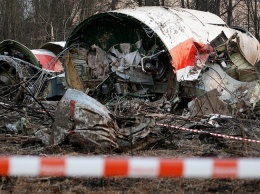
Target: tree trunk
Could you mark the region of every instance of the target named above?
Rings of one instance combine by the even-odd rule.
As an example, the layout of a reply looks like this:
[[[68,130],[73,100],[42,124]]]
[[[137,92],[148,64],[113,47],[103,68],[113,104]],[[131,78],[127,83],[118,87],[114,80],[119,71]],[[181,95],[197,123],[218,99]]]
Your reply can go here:
[[[181,7],[184,8],[185,8],[184,0],[181,0]]]
[[[215,12],[212,13],[214,13],[219,16],[220,16],[220,0],[216,0],[215,3]]]
[[[118,0],[112,0],[111,3],[111,10],[115,10],[116,8],[116,6],[118,2]]]
[[[227,25],[230,26],[232,25],[232,15],[233,9],[232,4],[232,0],[228,0],[228,6],[227,10],[228,8],[227,15]]]
[[[257,0],[255,0],[255,4],[254,7],[255,5],[254,17],[254,21],[255,35],[256,38],[259,39],[259,27],[258,23],[259,25],[258,16],[258,4]]]
[[[190,9],[190,4],[189,0],[187,0],[187,8]]]
[[[196,0],[195,2],[196,6],[195,4],[196,10],[204,11],[208,11],[208,0]]]
[[[246,1],[248,7],[247,8],[247,28],[249,32],[250,29],[250,8],[249,3],[250,2]]]
[[[161,6],[165,6],[165,0],[162,0],[161,2]]]
[[[145,0],[145,6],[155,6],[156,4],[156,0]]]
[[[138,1],[138,6],[141,7],[143,6],[143,4],[142,0],[138,0],[137,3]]]

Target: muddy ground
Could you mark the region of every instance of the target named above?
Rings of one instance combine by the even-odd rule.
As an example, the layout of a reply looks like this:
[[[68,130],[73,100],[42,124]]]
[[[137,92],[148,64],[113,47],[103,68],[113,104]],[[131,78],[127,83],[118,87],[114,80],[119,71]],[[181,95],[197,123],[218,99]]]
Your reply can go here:
[[[32,135],[31,131],[18,132],[18,134],[7,129],[6,125],[14,123],[22,117],[27,116],[29,122],[30,130],[34,131],[43,127],[49,128],[53,122],[44,112],[41,108],[26,107],[0,102],[0,155],[33,155],[48,156],[53,155],[58,156],[69,155],[78,156],[97,155],[101,154],[108,155],[131,156],[149,156],[178,158],[193,157],[216,157],[220,158],[227,157],[260,157],[260,145],[256,143],[248,143],[228,139],[218,138],[205,134],[198,134],[166,128],[162,129],[161,136],[155,138],[149,143],[144,141],[136,147],[131,147],[118,150],[113,150],[103,151],[90,149],[84,142],[79,143],[72,137],[62,144],[56,146],[48,145],[44,145],[41,140]],[[260,180],[252,179],[194,179],[172,178],[146,179],[134,178],[136,179],[124,178],[66,178],[40,177],[34,178],[12,177],[3,177],[0,186],[0,193],[73,193],[77,194],[86,193],[260,193]],[[216,131],[226,134],[256,139],[258,136],[258,121],[255,117],[253,120],[243,119],[230,122],[219,121],[222,127],[216,128],[209,128],[208,125],[194,125],[194,128],[203,126],[203,130]],[[47,110],[54,116],[55,107],[48,106]],[[195,121],[202,120],[199,118]],[[239,126],[236,121],[240,122]]]

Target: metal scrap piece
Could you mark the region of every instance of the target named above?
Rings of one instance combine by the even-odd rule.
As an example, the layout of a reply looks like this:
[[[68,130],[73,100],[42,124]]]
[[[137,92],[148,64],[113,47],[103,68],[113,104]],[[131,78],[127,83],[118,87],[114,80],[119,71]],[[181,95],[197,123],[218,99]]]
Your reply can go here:
[[[259,77],[254,66],[255,65],[249,62],[252,61],[253,56],[250,57],[252,58],[246,58],[243,48],[241,48],[241,46],[240,42],[243,41],[236,31],[224,44],[222,44],[216,47],[217,52],[224,52],[227,57],[228,58],[224,60],[225,61],[226,65],[225,67],[225,71],[233,78],[240,81],[247,82],[254,81],[259,79]],[[251,48],[247,47],[248,51],[249,50]],[[223,59],[218,59],[222,61],[223,61]]]
[[[219,92],[216,90],[218,89],[214,89],[197,98],[188,103],[188,105],[190,112],[192,116],[198,116],[212,114],[218,114],[231,115],[231,112],[228,107],[228,104],[219,99]]]
[[[260,85],[259,81],[247,82],[242,82],[234,79],[225,72],[218,64],[213,64],[215,65],[209,66],[209,70],[203,73],[201,77],[201,81],[196,85],[197,90],[201,90],[205,92],[205,93],[189,103],[189,109],[193,115],[218,114],[230,115],[235,116],[231,114],[234,110],[237,113],[253,109],[257,106],[257,104],[260,100]]]
[[[255,104],[260,100],[260,96],[257,96],[259,84],[258,81],[248,82],[242,82],[234,79],[227,74],[219,65],[215,64],[215,65],[210,66],[210,70],[202,74],[202,83],[199,87],[204,89],[205,91],[209,91],[216,88],[220,93],[220,99],[231,104],[236,103],[242,100],[249,106],[253,104]]]
[[[57,144],[62,143],[65,139],[66,136],[70,133],[78,133],[84,137],[90,140],[101,147],[105,148],[112,147],[118,147],[117,143],[114,142],[118,133],[118,127],[110,111],[103,105],[94,99],[90,97],[84,93],[77,90],[72,89],[68,89],[59,103],[55,115],[55,120],[53,126],[52,143]]]

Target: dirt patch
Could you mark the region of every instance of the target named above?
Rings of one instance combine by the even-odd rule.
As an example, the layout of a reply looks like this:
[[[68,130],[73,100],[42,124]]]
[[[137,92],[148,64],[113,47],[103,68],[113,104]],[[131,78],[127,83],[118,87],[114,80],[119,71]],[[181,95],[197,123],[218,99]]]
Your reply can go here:
[[[167,128],[161,128],[161,135],[150,134],[148,139],[153,138],[150,144],[144,141],[135,147],[130,147],[119,150],[107,150],[105,153],[98,149],[94,149],[83,142],[76,142],[72,135],[72,140],[68,139],[60,145],[44,145],[42,141],[33,135],[26,135],[19,133],[12,133],[6,129],[6,125],[15,122],[24,116],[25,112],[13,104],[12,106],[1,106],[0,123],[0,153],[3,155],[29,155],[46,156],[57,155],[62,156],[66,155],[77,156],[84,156],[104,154],[108,155],[111,154],[121,156],[150,156],[175,158],[198,157],[215,157],[219,158],[228,157],[260,157],[260,145],[256,143],[249,143],[227,139],[219,138],[206,134],[199,134]],[[172,178],[145,179],[139,178],[68,178],[38,177],[34,178],[14,177],[1,177],[2,179],[0,186],[1,193],[71,193],[75,194],[82,193],[259,193],[260,180],[250,179],[194,179]],[[256,125],[257,120],[240,120],[240,125],[234,125],[234,121],[224,122],[218,122],[224,124],[219,128],[211,128],[204,126],[203,130],[219,132],[231,135],[243,136],[241,125],[247,130],[245,134],[247,138],[254,138],[252,130]],[[52,123],[51,119],[39,109],[35,109],[27,107],[26,111],[32,132],[41,127],[50,127]],[[189,126],[194,128],[198,127],[203,128],[203,126],[198,124]],[[48,109],[53,116],[54,108],[49,107]],[[255,137],[257,136],[257,129],[254,133]],[[237,131],[237,134],[232,133]]]

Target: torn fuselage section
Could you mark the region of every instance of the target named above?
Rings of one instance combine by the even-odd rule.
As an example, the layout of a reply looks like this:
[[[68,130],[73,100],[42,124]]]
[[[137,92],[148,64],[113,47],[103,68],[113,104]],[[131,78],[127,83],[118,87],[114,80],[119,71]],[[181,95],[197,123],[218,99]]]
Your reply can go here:
[[[160,118],[164,112],[173,112],[177,106],[183,102],[188,109],[191,116],[198,116],[212,114],[239,116],[257,107],[259,99],[259,90],[258,75],[255,70],[254,63],[259,61],[259,43],[251,36],[230,28],[218,17],[210,13],[181,9],[172,9],[160,7],[145,7],[141,8],[120,10],[98,14],[91,17],[84,21],[75,28],[66,43],[65,63],[64,64],[67,84],[71,89],[65,94],[58,107],[55,117],[55,123],[53,129],[53,143],[58,144],[64,141],[68,135],[78,134],[91,144],[104,148],[133,147],[152,134],[156,136],[160,132],[155,126],[155,117]],[[247,52],[249,48],[254,54]],[[251,41],[250,48],[246,46]]]
[[[58,59],[54,53],[45,49],[39,49],[31,50],[22,44],[13,40],[5,40],[0,43],[0,77],[1,97],[6,100],[11,100],[11,101],[28,103],[35,98],[45,98],[53,94],[45,89],[48,84],[48,80],[54,77],[63,72],[63,68],[61,63]],[[55,87],[52,89],[56,89]]]
[[[94,17],[85,23],[85,26],[80,30],[75,29],[75,33],[69,39],[66,46],[71,48],[67,51],[65,65],[67,82],[70,87],[83,91],[87,91],[89,95],[104,103],[118,96],[133,96],[143,98],[148,98],[151,100],[156,100],[161,98],[168,86],[168,80],[172,71],[170,55],[158,36],[147,26],[132,18],[114,13],[107,13],[96,18]]]
[[[108,12],[95,15],[89,18],[76,27],[66,43],[67,52],[65,66],[67,83],[70,87],[86,92],[91,96],[103,103],[109,103],[114,99],[120,97],[134,97],[147,99],[154,101],[164,99],[168,111],[174,110],[178,103],[184,99],[191,101],[199,98],[208,92],[217,97],[220,107],[226,106],[225,113],[234,114],[234,106],[241,111],[248,109],[235,104],[242,104],[241,99],[250,108],[256,108],[258,100],[257,96],[258,90],[258,74],[254,65],[259,59],[259,42],[250,34],[230,28],[217,16],[213,14],[193,10],[181,9],[173,9],[161,7],[144,7],[142,8],[117,10],[112,12]],[[215,113],[217,108],[213,108],[208,105],[200,114],[208,114]],[[191,111],[196,103],[189,105]]]
[[[208,61],[197,80],[195,86],[197,94],[196,98],[188,104],[192,116],[214,114],[223,114],[235,117],[247,117],[252,114],[252,111],[257,112],[259,104],[259,74],[256,65],[252,64],[242,50],[240,42],[242,37],[236,32],[228,39],[222,31],[211,43],[215,50],[209,56]],[[256,51],[254,58],[258,59],[258,54]],[[248,49],[250,49],[250,45],[248,45]]]
[[[1,98],[8,100],[11,100],[16,102],[20,102],[25,99],[27,94],[26,90],[30,88],[36,79],[34,76],[42,71],[40,64],[37,58],[33,55],[29,49],[20,43],[13,40],[5,40],[0,43],[0,78],[1,94]],[[31,98],[31,96],[28,97]]]

